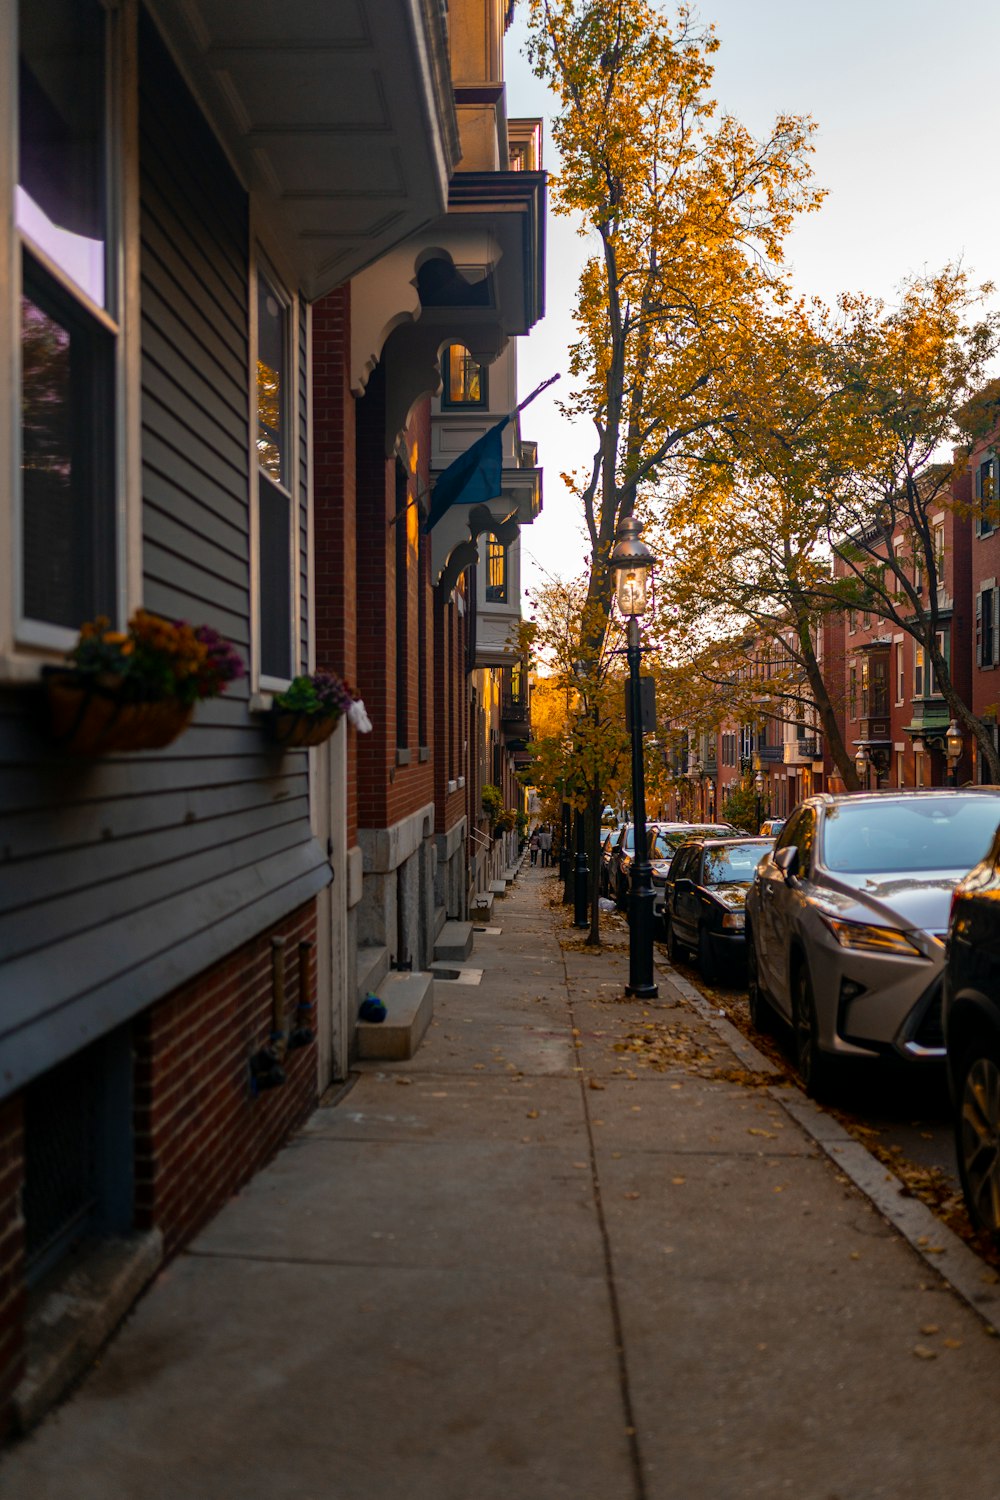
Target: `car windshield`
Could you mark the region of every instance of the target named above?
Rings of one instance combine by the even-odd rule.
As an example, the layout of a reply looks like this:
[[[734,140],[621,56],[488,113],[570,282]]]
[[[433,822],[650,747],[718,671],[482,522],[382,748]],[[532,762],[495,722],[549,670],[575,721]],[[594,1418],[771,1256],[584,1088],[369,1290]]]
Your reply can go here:
[[[739,882],[748,882],[752,880],[757,866],[765,850],[765,846],[758,843],[746,843],[705,850],[704,868],[705,872],[704,885],[715,886]]]
[[[694,837],[724,837],[735,831],[731,827],[724,825],[692,825],[677,829],[661,829],[656,832],[651,848],[651,858],[670,858],[681,844]]]
[[[1000,820],[1000,798],[946,794],[940,797],[882,800],[868,799],[837,804],[827,808],[824,824],[822,862],[830,871],[848,874],[914,873],[940,869],[968,871],[986,854]]]

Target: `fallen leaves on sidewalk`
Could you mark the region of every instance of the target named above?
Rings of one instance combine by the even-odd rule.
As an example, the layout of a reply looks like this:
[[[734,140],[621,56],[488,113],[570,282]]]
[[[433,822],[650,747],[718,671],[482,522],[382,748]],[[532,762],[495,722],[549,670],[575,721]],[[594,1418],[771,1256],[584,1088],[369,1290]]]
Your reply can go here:
[[[613,1044],[615,1052],[631,1054],[638,1065],[660,1071],[679,1066],[690,1067],[714,1062],[713,1055],[703,1047],[691,1029],[656,1021],[646,1021],[640,1028],[627,1032],[624,1039]]]

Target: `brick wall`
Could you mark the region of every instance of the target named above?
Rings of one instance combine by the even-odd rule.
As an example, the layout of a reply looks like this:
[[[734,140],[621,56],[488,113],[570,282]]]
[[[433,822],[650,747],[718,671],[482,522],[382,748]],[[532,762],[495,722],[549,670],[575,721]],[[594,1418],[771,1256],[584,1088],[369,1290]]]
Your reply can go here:
[[[23,1266],[25,1243],[21,1198],[24,1175],[24,1153],[22,1095],[17,1095],[0,1104],[0,1439],[8,1434],[12,1418],[11,1398],[22,1373],[24,1358],[24,1322],[26,1307]]]
[[[340,673],[358,690],[370,710],[373,706],[368,682],[358,678],[357,639],[356,467],[355,400],[350,389],[350,286],[344,286],[315,304],[312,317],[316,666]],[[347,737],[347,847],[357,843],[357,738],[352,731]]]
[[[291,1052],[284,1061],[286,1084],[254,1094],[250,1087],[249,1060],[267,1041],[271,1030],[272,936],[283,935],[286,993],[289,1010],[297,1003],[301,941],[316,941],[316,908],[310,903],[138,1017],[135,1028],[136,1225],[161,1229],[167,1256],[177,1251],[261,1167],[314,1106],[316,1094],[316,1042]],[[308,994],[315,998],[315,947],[308,950]]]

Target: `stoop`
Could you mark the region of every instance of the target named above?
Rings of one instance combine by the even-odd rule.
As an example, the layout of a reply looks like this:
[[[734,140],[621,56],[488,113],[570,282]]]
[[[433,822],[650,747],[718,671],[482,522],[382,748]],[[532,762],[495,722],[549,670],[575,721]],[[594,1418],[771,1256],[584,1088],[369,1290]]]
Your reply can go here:
[[[492,892],[480,892],[476,894],[472,904],[474,912],[478,915],[480,919],[486,918],[487,920],[491,915],[494,902],[494,896]]]
[[[441,961],[463,961],[471,955],[474,941],[472,924],[468,922],[447,921],[442,929],[434,944],[434,959]]]
[[[495,879],[489,883],[489,891],[496,897],[503,897],[506,893],[506,881],[503,879]]]
[[[386,976],[379,987],[378,996],[386,1006],[387,1014],[385,1020],[379,1023],[359,1020],[357,1024],[357,1045],[359,1059],[406,1060],[414,1055],[429,1025],[433,1013],[434,979],[433,974],[422,972],[393,972]]]

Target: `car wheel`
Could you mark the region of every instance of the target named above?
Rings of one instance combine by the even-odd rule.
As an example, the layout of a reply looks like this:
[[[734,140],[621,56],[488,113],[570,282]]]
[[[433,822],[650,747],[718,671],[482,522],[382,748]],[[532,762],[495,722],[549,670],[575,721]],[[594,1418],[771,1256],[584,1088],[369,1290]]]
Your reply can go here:
[[[956,1090],[956,1143],[960,1177],[968,1210],[976,1226],[987,1233],[1000,1247],[1000,1048],[991,1040],[983,1040],[963,1058]]]
[[[807,1095],[821,1102],[829,1095],[833,1065],[828,1055],[819,1047],[818,1026],[812,984],[807,964],[804,960],[799,963],[794,975],[792,1015],[796,1066]]]
[[[713,983],[717,980],[719,972],[718,960],[712,946],[710,937],[706,927],[702,925],[699,929],[698,944],[698,958],[699,966],[703,979],[709,983]]]
[[[747,926],[745,935],[748,1001],[751,1024],[760,1033],[770,1033],[774,1031],[775,1014],[760,982],[758,961],[751,928]]]

